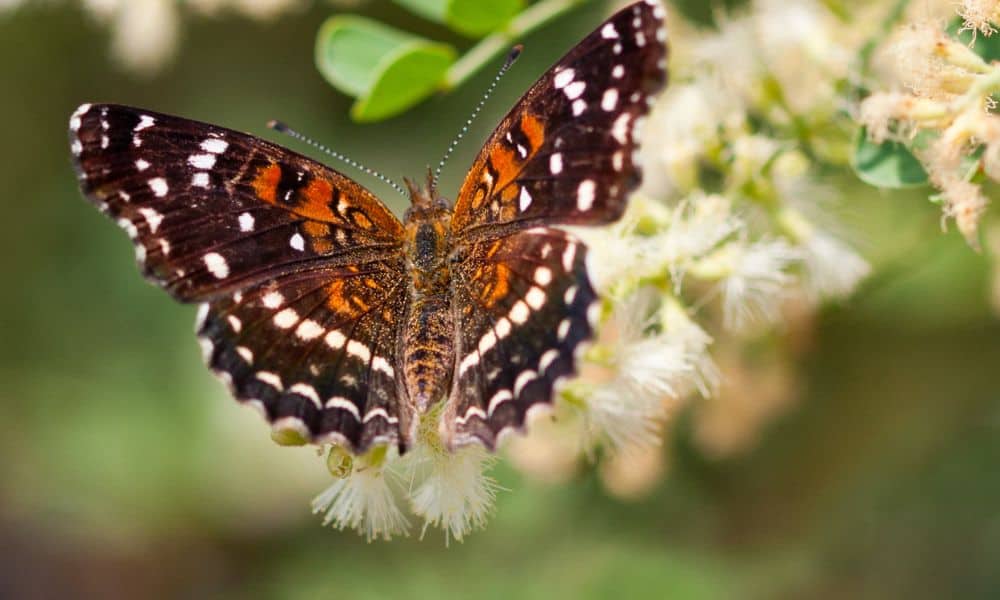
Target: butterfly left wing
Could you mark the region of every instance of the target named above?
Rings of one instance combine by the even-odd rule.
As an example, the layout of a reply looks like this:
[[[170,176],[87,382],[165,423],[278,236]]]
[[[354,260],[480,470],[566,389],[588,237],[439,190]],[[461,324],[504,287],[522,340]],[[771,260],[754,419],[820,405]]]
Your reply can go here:
[[[82,189],[97,207],[120,224],[132,238],[144,275],[184,302],[202,302],[198,332],[208,366],[226,383],[237,400],[257,407],[278,430],[296,432],[301,438],[318,443],[336,442],[360,451],[375,443],[390,443],[397,438],[397,392],[393,370],[397,322],[406,301],[401,243],[402,225],[376,197],[352,180],[313,160],[253,136],[187,119],[119,105],[82,105],[70,119],[70,143]]]
[[[577,45],[538,80],[504,118],[478,155],[456,199],[451,229],[455,238],[474,238],[525,229],[539,225],[608,223],[621,217],[628,194],[640,184],[640,171],[633,155],[637,147],[635,132],[639,119],[648,112],[651,97],[666,84],[664,9],[658,0],[644,0],[620,10]]]

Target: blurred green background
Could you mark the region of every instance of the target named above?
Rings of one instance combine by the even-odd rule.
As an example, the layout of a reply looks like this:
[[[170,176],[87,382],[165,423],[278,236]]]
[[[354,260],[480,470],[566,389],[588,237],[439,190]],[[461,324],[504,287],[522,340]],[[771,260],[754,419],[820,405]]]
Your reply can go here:
[[[0,598],[310,598],[481,597],[687,598],[996,597],[1000,592],[1000,325],[989,307],[990,260],[938,228],[939,211],[920,194],[881,194],[846,177],[833,183],[843,192],[849,223],[876,272],[848,304],[827,309],[809,326],[808,339],[790,367],[798,378],[794,408],[760,432],[758,444],[726,460],[708,458],[693,445],[688,415],[681,415],[669,449],[671,468],[653,493],[629,503],[610,496],[591,469],[560,485],[535,482],[502,463],[495,472],[504,488],[488,528],[447,549],[439,532],[391,543],[366,544],[357,534],[324,529],[307,502],[329,478],[313,450],[278,448],[256,415],[235,405],[204,368],[192,332],[194,308],[177,305],[138,277],[129,240],[81,198],[69,160],[66,126],[69,113],[83,101],[127,103],[197,118],[277,139],[263,124],[279,117],[327,144],[392,176],[419,174],[438,157],[493,75],[486,71],[453,95],[436,98],[399,118],[362,127],[347,120],[349,101],[323,82],[312,64],[312,43],[319,24],[337,8],[323,4],[264,23],[237,17],[185,19],[177,57],[156,77],[129,76],[109,61],[107,32],[72,3],[45,3],[0,16],[0,174],[4,225],[0,249]],[[537,75],[607,14],[609,7],[595,1],[524,40],[526,50],[447,169],[443,189],[456,189],[461,174],[490,128]],[[468,46],[466,42],[381,0],[355,9],[394,25]],[[401,210],[400,198],[378,182],[363,181]]]

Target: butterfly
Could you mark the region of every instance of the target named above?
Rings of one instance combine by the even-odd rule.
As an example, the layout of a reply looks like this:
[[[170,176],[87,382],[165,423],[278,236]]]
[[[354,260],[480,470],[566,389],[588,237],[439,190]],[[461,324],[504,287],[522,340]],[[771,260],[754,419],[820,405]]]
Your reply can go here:
[[[380,444],[411,448],[428,420],[446,448],[478,443],[493,450],[504,432],[523,429],[530,410],[551,403],[557,381],[575,373],[575,352],[593,334],[591,318],[598,301],[586,271],[587,247],[556,225],[597,225],[617,221],[641,178],[635,131],[656,93],[666,84],[664,10],[659,1],[645,0],[629,5],[608,19],[540,77],[505,116],[476,157],[452,205],[439,194],[432,176],[425,187],[408,182],[411,205],[401,221],[365,187],[323,164],[263,139],[201,122],[121,105],[84,103],[70,117],[70,148],[84,195],[131,236],[142,273],[181,302],[199,303],[197,332],[207,364],[239,401],[257,408],[277,433],[290,433],[302,441],[340,445],[358,454]]]

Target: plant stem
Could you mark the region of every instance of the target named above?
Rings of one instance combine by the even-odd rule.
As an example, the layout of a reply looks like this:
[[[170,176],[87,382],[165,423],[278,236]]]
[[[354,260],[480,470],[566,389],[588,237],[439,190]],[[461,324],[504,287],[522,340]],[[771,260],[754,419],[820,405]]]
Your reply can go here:
[[[542,0],[513,18],[506,27],[484,38],[472,48],[447,71],[441,89],[445,91],[449,91],[461,85],[492,59],[501,53],[508,50],[514,41],[582,3],[587,0]]]

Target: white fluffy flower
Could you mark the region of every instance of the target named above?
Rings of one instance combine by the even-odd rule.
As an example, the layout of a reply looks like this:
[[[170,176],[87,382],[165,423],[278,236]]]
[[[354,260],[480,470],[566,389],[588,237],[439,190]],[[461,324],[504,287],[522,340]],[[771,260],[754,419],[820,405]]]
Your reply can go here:
[[[659,424],[666,415],[666,401],[676,398],[696,374],[691,356],[682,337],[657,329],[659,325],[655,293],[644,288],[618,304],[608,322],[602,326],[596,351],[601,358],[598,368],[585,369],[581,379],[586,416],[593,432],[607,438],[618,447],[634,444],[651,444],[656,442]]]
[[[668,227],[653,240],[655,247],[651,252],[667,265],[678,287],[686,270],[697,260],[709,253],[726,239],[738,232],[746,225],[732,213],[729,201],[724,196],[696,193],[676,206]]]
[[[461,542],[467,532],[484,527],[492,507],[498,487],[495,481],[484,472],[495,460],[494,456],[478,445],[470,445],[450,452],[427,445],[422,445],[416,449],[410,463],[410,468],[416,478],[423,474],[422,482],[409,494],[413,512],[425,519],[425,531],[428,524],[440,527],[445,531],[446,540],[452,537]]]
[[[720,283],[725,327],[735,330],[743,330],[752,324],[759,322],[770,323],[775,321],[779,315],[780,301],[787,286],[794,280],[785,270],[801,257],[801,253],[783,239],[765,239],[749,244],[742,242],[731,244],[725,250],[729,271]]]
[[[387,541],[394,535],[407,534],[408,522],[397,506],[394,494],[387,480],[391,473],[387,468],[384,460],[370,460],[365,457],[355,458],[353,470],[345,477],[337,480],[312,501],[313,513],[325,513],[324,525],[330,524],[339,529],[351,528],[365,535],[368,541],[381,537]]]
[[[803,259],[805,267],[805,283],[808,291],[817,298],[842,298],[852,293],[860,281],[870,273],[871,267],[864,259],[842,241],[823,231],[814,230],[812,235],[802,242]]]
[[[693,390],[697,390],[701,396],[706,398],[715,394],[721,382],[721,376],[718,368],[709,352],[709,348],[713,342],[712,337],[692,319],[683,305],[673,297],[667,297],[659,314],[664,333],[675,338],[684,348],[692,368],[691,376],[687,378],[689,389],[680,389],[681,396]]]

